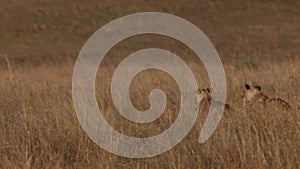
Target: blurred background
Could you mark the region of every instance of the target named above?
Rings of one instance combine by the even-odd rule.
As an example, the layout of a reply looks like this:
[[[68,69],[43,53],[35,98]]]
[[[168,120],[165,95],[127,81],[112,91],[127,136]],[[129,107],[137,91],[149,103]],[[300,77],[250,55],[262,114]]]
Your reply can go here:
[[[170,13],[186,19],[200,28],[210,39],[217,49],[221,57],[240,57],[244,56],[279,57],[293,56],[299,53],[300,34],[299,31],[300,25],[299,21],[300,15],[300,2],[296,0],[284,1],[277,0],[273,1],[266,0],[244,1],[232,0],[224,2],[219,0],[211,2],[194,0],[184,1],[140,1],[136,0],[122,1],[116,1],[104,0],[98,1],[90,0],[86,1],[76,0],[29,0],[25,1],[15,0],[1,0],[0,13],[0,56],[6,55],[10,57],[20,57],[48,55],[62,55],[66,54],[77,55],[86,40],[97,30],[102,26],[107,23],[122,16],[138,12],[153,11]]]

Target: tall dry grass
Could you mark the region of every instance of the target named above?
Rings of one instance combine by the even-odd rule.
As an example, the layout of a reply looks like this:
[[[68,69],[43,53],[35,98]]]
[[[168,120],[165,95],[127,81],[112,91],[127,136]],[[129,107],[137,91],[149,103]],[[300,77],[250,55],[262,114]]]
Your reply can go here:
[[[27,63],[12,59],[8,62],[3,60],[1,68],[0,85],[0,168],[299,168],[300,143],[299,141],[300,127],[299,105],[300,101],[299,94],[299,67],[300,63],[298,58],[290,58],[280,62],[268,60],[258,61],[257,57],[250,60],[236,61],[223,59],[224,67],[226,72],[228,89],[228,101],[237,112],[225,112],[223,117],[217,129],[210,139],[203,144],[199,144],[197,140],[207,112],[200,112],[195,125],[187,137],[178,145],[171,150],[158,156],[145,159],[130,159],[116,156],[103,150],[90,140],[81,127],[76,117],[71,98],[71,81],[73,68],[75,61],[72,57],[54,58],[52,62],[40,60],[35,63],[31,58]],[[120,59],[113,60],[107,59],[99,70],[97,78],[97,97],[100,109],[104,111],[105,117],[114,128],[123,133],[134,137],[155,135],[161,132],[174,122],[179,109],[179,91],[171,77],[160,71],[152,70],[140,73],[132,82],[130,89],[130,96],[133,103],[138,109],[143,110],[149,108],[148,97],[148,92],[155,88],[161,88],[166,92],[168,99],[167,108],[162,116],[151,124],[142,125],[133,123],[126,120],[116,112],[109,94],[110,76]],[[245,82],[259,84],[267,95],[278,95],[289,101],[293,108],[290,112],[247,112],[241,106],[241,96]],[[203,67],[192,58],[186,62],[193,70],[200,86],[205,87],[210,85]]]
[[[283,1],[269,1],[261,0],[249,1],[223,0],[207,1],[147,1],[142,0],[118,1],[105,0],[101,1],[92,0],[88,1],[74,0],[70,4],[66,1],[34,0],[20,1],[0,0],[0,148],[0,168],[151,168],[296,168],[300,168],[300,137],[299,127],[300,83],[300,67],[299,0]],[[153,11],[170,13],[184,18],[196,25],[209,37],[219,53],[224,64],[227,81],[228,102],[237,111],[233,112],[225,112],[217,129],[210,139],[202,145],[197,142],[207,111],[205,106],[199,114],[197,121],[187,137],[170,151],[155,157],[146,159],[131,159],[119,157],[105,151],[92,142],[84,132],[78,122],[71,98],[71,85],[72,73],[75,61],[74,57],[90,35],[105,24],[124,15],[143,11]],[[166,49],[182,57],[193,71],[200,87],[209,87],[209,80],[202,64],[187,47],[169,38],[166,43],[163,37],[151,37],[143,35],[140,42],[131,37],[109,52],[99,70],[96,83],[96,95],[99,106],[109,123],[117,130],[129,136],[142,137],[157,135],[173,123],[178,113],[180,100],[177,85],[171,77],[162,72],[153,70],[143,72],[134,79],[130,87],[130,97],[134,106],[141,110],[149,109],[148,94],[153,88],[160,88],[164,90],[168,98],[167,108],[160,118],[149,124],[136,124],[125,119],[114,109],[110,94],[110,81],[114,70],[120,61],[134,51],[148,47],[154,47]],[[247,111],[241,107],[241,96],[245,82],[260,85],[264,93],[271,96],[280,96],[292,104],[292,110],[288,112],[273,111],[275,112]]]

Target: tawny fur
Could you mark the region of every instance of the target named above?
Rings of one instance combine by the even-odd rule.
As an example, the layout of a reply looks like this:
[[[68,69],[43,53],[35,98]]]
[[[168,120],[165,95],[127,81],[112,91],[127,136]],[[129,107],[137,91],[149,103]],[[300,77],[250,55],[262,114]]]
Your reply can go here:
[[[208,105],[210,105],[212,98],[211,96],[212,90],[211,88],[207,88],[205,89],[199,89],[198,92],[198,97],[197,99],[198,105],[202,103]],[[226,103],[225,104],[225,109],[229,110],[232,109],[230,105]]]
[[[278,103],[285,108],[289,108],[288,109],[291,107],[286,101],[281,98],[277,97],[270,97],[261,92],[261,87],[259,86],[251,86],[247,84],[245,84],[245,88],[244,93],[242,97],[243,105],[246,105],[261,104],[264,106],[265,106],[271,103],[272,102]]]

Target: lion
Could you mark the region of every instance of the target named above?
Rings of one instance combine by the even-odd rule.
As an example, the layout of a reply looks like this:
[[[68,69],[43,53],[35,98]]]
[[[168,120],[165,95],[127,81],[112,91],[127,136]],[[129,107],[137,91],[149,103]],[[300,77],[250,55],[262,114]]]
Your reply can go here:
[[[250,106],[259,105],[263,108],[275,106],[278,108],[280,107],[284,109],[290,109],[291,107],[288,102],[281,98],[277,97],[270,97],[261,92],[261,87],[256,85],[257,86],[251,86],[247,84],[245,84],[245,88],[244,93],[242,97],[242,101],[244,106]]]
[[[201,103],[204,107],[206,106],[210,106],[212,99],[211,95],[212,91],[212,88],[208,88],[202,89],[199,88],[197,92],[198,92],[197,99],[198,107]],[[232,110],[231,106],[229,104],[225,103],[225,110]],[[220,102],[213,100],[213,102],[215,102],[220,103]]]

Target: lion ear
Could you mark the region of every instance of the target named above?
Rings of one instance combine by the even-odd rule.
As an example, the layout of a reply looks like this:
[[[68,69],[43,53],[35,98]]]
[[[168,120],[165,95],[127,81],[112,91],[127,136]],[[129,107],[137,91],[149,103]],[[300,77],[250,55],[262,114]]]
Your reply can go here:
[[[204,90],[206,89],[199,88],[198,91],[198,93],[200,93]]]
[[[260,91],[261,91],[261,87],[259,86],[255,86],[255,88],[259,90]]]
[[[250,89],[250,85],[246,84],[245,83],[245,88],[248,89]]]

